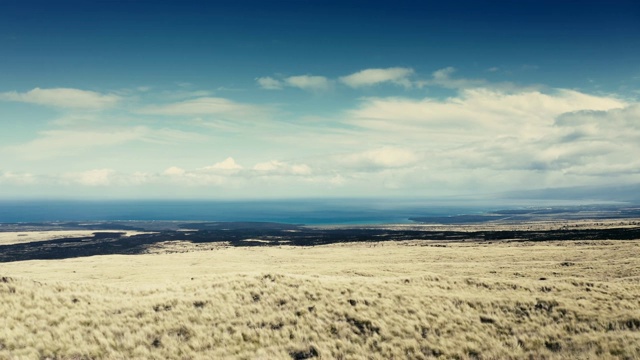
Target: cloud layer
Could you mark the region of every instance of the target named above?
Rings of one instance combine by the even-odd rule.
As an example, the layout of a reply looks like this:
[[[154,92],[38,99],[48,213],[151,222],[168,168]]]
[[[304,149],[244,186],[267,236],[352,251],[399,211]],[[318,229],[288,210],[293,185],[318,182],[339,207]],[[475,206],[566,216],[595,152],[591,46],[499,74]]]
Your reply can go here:
[[[56,107],[65,110],[60,117],[39,122],[29,133],[7,137],[0,146],[2,195],[33,188],[72,193],[71,189],[122,189],[152,197],[168,193],[215,196],[371,196],[376,195],[433,196],[506,191],[552,187],[640,183],[640,106],[635,100],[611,94],[596,94],[574,89],[525,86],[456,77],[454,68],[442,68],[422,76],[409,67],[369,68],[336,78],[314,75],[255,78],[260,87],[271,90],[300,89],[314,93],[257,93],[278,98],[278,105],[237,92],[226,98],[215,94],[221,90],[179,89],[172,93],[143,90],[120,91],[118,96],[74,89],[35,89],[25,93],[1,92],[0,99]],[[322,117],[311,110],[298,110],[304,105],[288,103],[289,96],[308,101],[318,108],[328,98],[331,104]],[[347,97],[364,88],[369,96]]]
[[[61,108],[82,109],[102,109],[114,106],[120,99],[120,97],[112,94],[102,94],[97,92],[91,91],[68,88],[56,88],[46,89],[36,88],[27,92],[21,93],[15,91],[0,93],[0,100],[22,102]]]
[[[184,101],[160,105],[150,105],[137,111],[141,114],[171,116],[200,116],[209,115],[235,119],[249,119],[254,118],[269,112],[266,107],[250,104],[236,102],[225,98],[213,97],[201,97]]]

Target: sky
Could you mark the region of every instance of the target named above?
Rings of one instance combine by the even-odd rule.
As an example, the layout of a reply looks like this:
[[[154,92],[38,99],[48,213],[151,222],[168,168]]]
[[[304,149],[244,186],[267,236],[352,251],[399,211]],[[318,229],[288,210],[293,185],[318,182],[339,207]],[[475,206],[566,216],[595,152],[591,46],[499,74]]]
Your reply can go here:
[[[216,199],[492,196],[496,194],[554,188],[627,186],[640,183],[640,4],[636,1],[323,1],[319,0],[261,1],[60,1],[0,0],[0,199],[40,198],[81,199]]]

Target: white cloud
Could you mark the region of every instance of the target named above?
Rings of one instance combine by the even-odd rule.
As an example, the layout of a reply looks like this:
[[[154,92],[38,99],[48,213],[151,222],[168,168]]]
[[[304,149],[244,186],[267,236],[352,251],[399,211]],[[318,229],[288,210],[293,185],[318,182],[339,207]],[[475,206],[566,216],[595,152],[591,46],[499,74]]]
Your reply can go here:
[[[593,110],[609,110],[625,106],[626,102],[612,97],[600,97],[586,94],[571,90],[557,90],[550,93],[544,93],[536,91],[508,92],[483,88],[461,90],[458,96],[440,100],[429,98],[418,100],[394,97],[386,98],[365,98],[360,107],[348,113],[348,122],[367,128],[388,131],[399,131],[409,135],[423,136],[428,133],[430,138],[437,140],[434,136],[452,135],[437,142],[467,142],[471,138],[487,135],[487,131],[493,134],[520,134],[526,137],[541,136],[540,130],[552,125],[556,117],[564,113],[588,109]]]
[[[228,170],[226,171],[235,170],[239,170],[243,168],[241,165],[237,164],[233,158],[232,157],[228,157],[228,158],[220,162],[216,163],[213,165],[202,168],[202,170]]]
[[[354,88],[370,86],[386,82],[388,82],[408,88],[412,86],[409,76],[410,76],[414,73],[413,69],[397,67],[390,68],[382,69],[380,68],[363,70],[340,78],[339,80],[346,85]]]
[[[23,144],[9,146],[2,148],[3,151],[25,159],[41,159],[64,155],[72,155],[89,148],[104,146],[109,146],[121,144],[126,142],[143,138],[149,130],[141,126],[129,129],[122,129],[107,131],[60,130],[51,130],[40,132],[40,137],[36,139]]]
[[[294,164],[290,165],[290,170],[291,174],[296,175],[310,175],[312,172],[311,168],[308,165],[304,164]]]
[[[164,171],[161,176],[151,177],[157,184],[166,184],[167,182],[175,186],[199,187],[220,186],[228,185],[231,178],[228,174],[224,174],[199,171],[188,171],[178,167],[173,167]]]
[[[85,186],[106,186],[111,185],[112,177],[115,171],[111,169],[95,169],[82,172],[66,174],[64,177],[67,181]]]
[[[77,156],[91,149],[103,147],[107,148],[134,141],[140,141],[148,143],[165,144],[197,140],[201,139],[203,135],[190,133],[169,129],[153,129],[143,126],[110,128],[106,127],[101,128],[93,126],[91,130],[48,130],[38,133],[39,137],[25,143],[0,147],[0,155],[29,160],[37,160],[70,155]]]
[[[326,90],[329,88],[330,84],[329,80],[323,76],[319,76],[301,75],[299,76],[292,76],[285,79],[284,80],[287,85],[292,87],[296,87],[305,90],[316,90],[314,91],[322,90]]]
[[[114,106],[121,99],[119,96],[111,94],[102,94],[97,92],[68,88],[56,88],[46,89],[36,88],[24,93],[14,92],[16,91],[0,93],[0,100],[22,102],[63,108],[82,109],[101,109]]]
[[[247,120],[257,117],[264,117],[266,113],[271,112],[266,107],[250,104],[235,102],[229,99],[214,97],[203,97],[164,105],[149,106],[138,111],[139,113],[144,114],[172,116],[200,116],[209,115],[218,116],[223,118]]]
[[[264,162],[256,164],[253,168],[253,170],[257,171],[259,175],[266,174],[288,175],[301,176],[310,175],[312,172],[311,168],[305,164],[292,164],[275,160],[271,160],[273,161]]]
[[[501,191],[508,189],[597,184],[591,176],[600,176],[600,182],[613,179],[631,181],[640,172],[627,165],[637,163],[637,156],[640,152],[640,107],[614,97],[591,95],[572,90],[560,89],[543,92],[534,90],[506,91],[484,88],[460,89],[457,96],[442,100],[429,98],[419,100],[395,97],[364,99],[359,108],[347,112],[345,122],[359,126],[370,143],[391,142],[402,143],[404,149],[409,151],[404,158],[401,152],[393,151],[384,156],[385,152],[365,151],[356,155],[344,155],[339,160],[338,165],[353,164],[353,169],[361,168],[396,173],[392,180],[389,174],[384,183],[410,188],[420,183],[434,182],[450,189],[474,189],[469,191]],[[406,165],[389,169],[388,165],[403,164],[395,160],[407,158]]]
[[[173,166],[168,168],[163,172],[164,175],[173,176],[181,176],[185,174],[186,172],[185,170],[179,167]]]
[[[4,172],[0,171],[0,184],[21,185],[31,185],[37,183],[37,179],[33,174],[27,173],[19,173],[8,171]]]
[[[279,80],[275,79],[271,77],[261,77],[256,79],[261,88],[269,90],[279,90],[283,88],[283,83]]]
[[[354,88],[370,86],[386,82],[391,83],[409,88],[412,84],[409,78],[415,71],[409,68],[395,67],[391,68],[381,68],[367,69],[339,78],[339,81],[346,85]],[[279,90],[286,86],[299,88],[305,90],[317,91],[329,89],[333,81],[323,76],[301,75],[287,77],[281,80],[270,77],[260,77],[255,79],[261,88],[271,90]]]
[[[158,182],[158,175],[149,172],[137,171],[127,173],[119,172],[113,169],[107,168],[94,169],[83,171],[68,172],[52,176],[47,181],[69,186],[70,185],[74,186],[77,185],[88,187],[103,187],[112,189],[121,187],[144,186]]]
[[[317,91],[328,90],[331,85],[331,81],[327,78],[323,76],[301,75],[296,76],[291,76],[280,80],[270,77],[260,77],[255,79],[261,88],[269,90],[280,90],[285,86],[298,88],[303,90],[312,91]]]
[[[637,119],[640,119],[640,105],[634,104],[627,107],[618,109],[594,111],[584,111],[568,112],[558,117],[554,124],[559,128],[569,131],[568,139],[576,140],[580,139],[601,140],[613,140],[632,137],[640,141],[640,124]]]
[[[398,168],[413,165],[421,158],[414,151],[405,148],[391,147],[384,147],[362,152],[341,155],[333,160],[341,167],[351,168],[353,170],[376,170],[384,168]]]
[[[456,72],[456,68],[450,67],[440,69],[432,73],[432,78],[428,80],[416,81],[416,87],[432,86],[436,86],[453,89],[465,89],[483,87],[487,87],[488,83],[484,80],[480,79],[452,78],[451,75]]]
[[[640,149],[640,104],[633,104],[623,108],[604,111],[580,111],[564,114],[558,117],[554,125],[558,132],[558,137],[554,146],[562,150],[572,159],[578,158],[583,161],[575,162],[567,171],[573,174],[600,176],[613,176],[617,174],[640,174],[638,156]]]
[[[127,180],[127,185],[142,185],[147,184],[154,181],[155,177],[155,175],[147,172],[137,171],[136,171],[129,176]]]
[[[270,161],[256,164],[253,168],[254,170],[261,171],[271,171],[275,170],[279,167],[280,167],[285,164],[283,163],[278,161],[272,160],[274,161]]]
[[[163,189],[174,188],[176,194],[204,194],[208,196],[323,195],[323,189],[332,189],[331,195],[370,195],[388,191],[395,194],[439,195],[465,192],[497,192],[505,190],[594,184],[640,180],[640,121],[640,105],[613,96],[589,94],[575,90],[497,86],[481,80],[455,78],[453,68],[440,69],[424,82],[413,81],[416,76],[409,68],[368,69],[340,78],[340,83],[357,88],[381,84],[446,87],[455,90],[449,98],[372,97],[359,99],[355,106],[333,117],[294,116],[286,122],[270,121],[247,123],[240,120],[269,116],[270,108],[198,93],[198,98],[170,98],[153,90],[157,105],[144,108],[137,113],[187,117],[175,119],[128,115],[112,119],[100,112],[75,111],[48,122],[49,130],[31,133],[31,139],[17,145],[0,145],[2,166],[25,172],[0,172],[0,182],[6,189],[32,185],[32,189],[53,192],[57,186],[70,194],[75,185],[86,186],[85,194],[98,194],[107,189],[130,188],[129,195],[138,191],[163,195]],[[325,89],[335,85],[330,78],[302,76],[255,79],[261,87],[294,87],[310,90]],[[242,166],[232,157],[210,160],[210,154],[235,154],[242,157]],[[199,128],[198,135],[175,129],[182,126]],[[162,129],[152,128],[151,123],[168,127]],[[58,156],[74,156],[69,158],[54,159]],[[170,151],[164,144],[174,144]]]

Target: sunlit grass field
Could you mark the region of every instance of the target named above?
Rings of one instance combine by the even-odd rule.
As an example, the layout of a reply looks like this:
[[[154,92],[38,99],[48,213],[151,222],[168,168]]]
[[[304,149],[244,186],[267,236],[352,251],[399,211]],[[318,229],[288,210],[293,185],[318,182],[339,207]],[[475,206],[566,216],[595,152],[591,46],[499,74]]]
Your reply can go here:
[[[102,256],[50,261],[31,261],[0,264],[0,359],[305,359],[310,358],[335,359],[640,359],[640,241],[614,241],[443,243],[421,241],[341,244],[313,247],[260,247],[192,246],[179,242],[145,255],[127,256]]]

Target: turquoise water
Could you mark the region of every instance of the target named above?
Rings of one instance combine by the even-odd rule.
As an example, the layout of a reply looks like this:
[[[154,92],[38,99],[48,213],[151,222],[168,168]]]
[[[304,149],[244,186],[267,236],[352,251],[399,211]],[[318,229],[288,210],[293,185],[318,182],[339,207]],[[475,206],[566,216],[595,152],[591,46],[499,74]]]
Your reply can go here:
[[[332,200],[206,201],[23,201],[0,201],[0,223],[30,222],[79,221],[152,220],[203,221],[259,221],[314,225],[335,224],[365,224],[410,223],[409,217],[420,216],[444,216],[462,214],[474,214],[495,209],[487,206],[458,204],[450,205],[434,204],[428,201],[417,201],[336,199]]]

